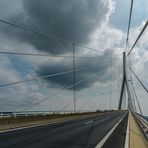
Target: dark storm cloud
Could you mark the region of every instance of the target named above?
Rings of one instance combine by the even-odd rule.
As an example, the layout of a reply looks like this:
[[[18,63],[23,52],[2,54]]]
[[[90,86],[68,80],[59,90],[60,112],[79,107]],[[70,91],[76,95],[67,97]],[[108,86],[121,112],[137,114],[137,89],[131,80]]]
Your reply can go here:
[[[110,77],[110,54],[112,54],[108,51],[102,55],[96,58],[96,57],[89,59],[78,59],[76,60],[76,83],[79,82],[84,79],[88,79],[87,80],[77,85],[75,89],[80,90],[91,86],[96,82],[102,83],[107,82]],[[36,71],[39,76],[48,75],[48,74],[57,73],[73,70],[72,63],[73,62],[69,63],[65,61],[67,60],[63,60],[60,62],[56,62],[51,64],[49,63],[46,65],[44,65],[40,66],[38,70]],[[52,87],[62,87],[60,86],[67,87],[74,84],[73,83],[73,73],[70,73],[62,75],[53,77],[45,78],[45,82],[48,82],[49,86]],[[84,69],[86,70],[78,71],[77,71],[77,69]],[[72,87],[71,88],[72,90]]]
[[[43,32],[60,37],[67,40],[73,41],[84,42],[89,41],[89,37],[96,29],[101,24],[104,19],[105,21],[106,13],[108,12],[108,8],[105,3],[101,0],[50,0],[46,1],[36,0],[23,0],[24,13],[23,13],[9,17],[11,21],[20,24],[25,24]],[[5,28],[4,31],[8,34],[9,38],[10,36],[19,40],[20,41],[28,43],[36,47],[37,50],[47,51],[53,54],[57,54],[62,53],[71,52],[71,47],[64,43],[57,41],[51,39],[51,40],[46,39],[46,38],[35,35],[26,31],[22,31],[18,30]]]
[[[55,36],[60,37],[66,40],[80,42],[89,42],[90,37],[93,32],[101,26],[102,22],[106,20],[106,16],[109,10],[108,3],[105,3],[104,0],[43,0],[23,0],[23,13],[18,13],[17,15],[13,15],[9,17],[9,21],[22,25],[27,25],[42,32],[44,32]],[[20,42],[27,43],[33,45],[37,50],[42,51],[48,52],[52,54],[66,54],[72,52],[72,46],[62,42],[57,41],[53,39],[48,39],[24,30],[14,28],[4,24],[3,31],[7,37],[17,40]],[[92,86],[96,81],[103,82],[108,81],[109,76],[109,70],[108,56],[110,56],[110,52],[106,52],[98,58],[85,59],[77,59],[76,64],[78,68],[84,68],[90,66],[99,65],[96,67],[83,71],[76,72],[76,83],[89,76],[92,77],[91,78],[77,86],[78,90]],[[72,70],[72,61],[67,65],[67,61],[63,60],[59,62],[53,62],[42,65],[39,66],[36,72],[39,76],[71,70]],[[51,87],[57,87],[62,86],[66,87],[73,84],[73,77],[72,73],[63,75],[44,79],[49,85]],[[79,56],[83,56],[82,49],[81,51]],[[80,51],[79,50],[78,46],[76,51]],[[96,76],[99,71],[100,75]]]

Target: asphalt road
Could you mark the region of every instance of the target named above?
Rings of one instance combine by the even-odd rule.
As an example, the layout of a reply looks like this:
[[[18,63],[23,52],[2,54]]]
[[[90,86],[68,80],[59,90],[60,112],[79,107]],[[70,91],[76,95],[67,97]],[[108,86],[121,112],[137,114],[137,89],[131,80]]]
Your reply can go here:
[[[62,123],[57,123],[30,128],[23,129],[1,133],[0,134],[0,148],[94,148],[110,130],[125,114],[127,112],[124,111],[120,112],[114,112],[107,114],[102,115],[98,115],[95,117],[88,117],[84,119],[76,119],[71,121],[67,121]]]
[[[125,146],[126,131],[127,129],[128,116],[125,116],[125,117],[117,127],[111,135],[107,140],[103,146],[101,147],[104,148],[108,148],[109,145],[109,148],[124,148]]]

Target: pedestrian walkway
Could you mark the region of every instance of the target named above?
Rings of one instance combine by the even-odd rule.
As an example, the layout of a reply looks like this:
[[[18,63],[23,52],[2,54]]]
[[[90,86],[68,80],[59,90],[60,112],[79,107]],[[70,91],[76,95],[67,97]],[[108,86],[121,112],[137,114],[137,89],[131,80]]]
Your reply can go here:
[[[145,138],[137,123],[134,118],[132,114],[130,112],[129,115],[129,148],[148,148],[148,142]]]

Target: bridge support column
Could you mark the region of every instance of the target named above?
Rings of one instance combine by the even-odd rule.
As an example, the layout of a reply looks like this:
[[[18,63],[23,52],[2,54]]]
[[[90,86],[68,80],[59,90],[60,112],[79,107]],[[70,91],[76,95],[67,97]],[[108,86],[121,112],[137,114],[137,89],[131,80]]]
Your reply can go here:
[[[121,89],[120,96],[119,104],[118,109],[121,110],[122,103],[123,99],[123,95],[125,88],[126,88],[128,96],[128,109],[131,110],[132,108],[131,95],[129,86],[127,77],[126,64],[126,54],[127,53],[123,52],[123,76]]]

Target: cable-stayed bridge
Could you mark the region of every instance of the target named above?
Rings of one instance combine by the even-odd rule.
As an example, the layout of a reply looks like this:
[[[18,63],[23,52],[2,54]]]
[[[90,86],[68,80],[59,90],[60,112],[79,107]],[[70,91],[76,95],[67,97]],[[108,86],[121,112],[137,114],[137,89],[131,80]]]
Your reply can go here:
[[[4,19],[0,19],[0,23],[1,23],[19,31],[24,31],[32,34],[40,39],[46,39],[50,42],[55,41],[58,46],[64,46],[60,49],[69,48],[70,50],[70,54],[48,54],[44,52],[40,53],[3,50],[0,50],[0,55],[5,55],[12,59],[17,59],[26,57],[34,60],[35,61],[45,60],[45,62],[49,64],[49,69],[45,74],[43,71],[39,71],[39,75],[32,75],[23,79],[0,84],[0,89],[7,90],[16,87],[19,91],[14,92],[15,96],[22,97],[22,90],[24,90],[24,85],[30,84],[30,91],[33,91],[32,87],[39,87],[38,92],[30,94],[28,96],[30,100],[35,99],[29,103],[23,102],[18,102],[23,106],[21,107],[16,105],[17,109],[10,111],[5,110],[0,112],[0,147],[5,148],[9,147],[14,148],[24,147],[25,148],[47,148],[57,147],[62,148],[88,148],[99,147],[108,148],[148,148],[148,120],[144,115],[134,83],[135,78],[147,96],[148,90],[131,63],[132,58],[131,54],[138,42],[148,25],[148,21],[147,20],[130,49],[129,44],[129,38],[133,1],[131,1],[131,5],[126,42],[125,50],[120,58],[108,51],[102,51],[86,46],[83,44],[75,41],[71,41],[37,30],[25,25],[21,25]],[[15,64],[19,67],[22,63],[19,60]],[[58,66],[54,63],[61,63],[61,67]],[[115,61],[122,59],[117,65]],[[31,67],[27,67],[30,71]],[[48,86],[47,82],[51,82]],[[44,96],[41,94],[47,94]]]

